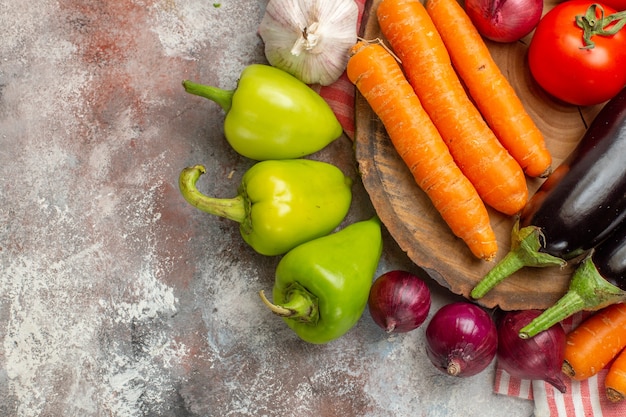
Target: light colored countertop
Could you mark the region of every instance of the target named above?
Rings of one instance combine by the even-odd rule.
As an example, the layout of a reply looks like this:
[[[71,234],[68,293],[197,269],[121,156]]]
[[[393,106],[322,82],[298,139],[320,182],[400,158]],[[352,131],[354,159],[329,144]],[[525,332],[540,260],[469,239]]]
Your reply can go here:
[[[0,11],[0,383],[0,415],[8,417],[61,416],[65,417],[318,416],[348,417],[436,416],[529,417],[533,403],[492,394],[494,364],[478,376],[462,379],[444,376],[429,363],[424,351],[424,327],[405,335],[387,336],[375,325],[367,311],[348,335],[323,347],[304,343],[261,304],[257,291],[271,288],[277,259],[258,255],[241,240],[236,223],[198,212],[179,195],[177,180],[181,168],[198,163],[206,164],[208,173],[197,182],[204,192],[220,197],[232,197],[244,172],[253,162],[235,154],[222,136],[223,111],[209,101],[186,94],[180,84],[183,79],[232,88],[245,65],[265,61],[257,31],[265,1],[231,0],[215,3],[197,0],[41,1],[5,0]],[[351,141],[343,137],[315,156],[339,165],[354,181],[354,200],[346,224],[373,215],[373,209],[356,173]],[[400,268],[419,272],[385,232],[385,247],[378,273]],[[457,298],[427,278],[434,295],[432,312]]]

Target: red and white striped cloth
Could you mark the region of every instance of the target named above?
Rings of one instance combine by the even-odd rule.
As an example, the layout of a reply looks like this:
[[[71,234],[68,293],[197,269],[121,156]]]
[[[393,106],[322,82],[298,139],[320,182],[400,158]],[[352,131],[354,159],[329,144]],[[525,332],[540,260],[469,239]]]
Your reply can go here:
[[[356,88],[350,81],[345,73],[335,82],[328,86],[320,86],[318,85],[312,86],[328,103],[334,112],[337,118],[341,124],[346,135],[352,140],[354,139],[355,124],[354,121],[354,104]],[[358,18],[358,26],[360,27],[366,0],[355,0],[358,6],[359,13]]]
[[[511,376],[505,371],[496,366],[494,393],[534,401],[534,417],[626,417],[626,403],[613,404],[604,395],[604,377],[607,371],[603,370],[597,375],[581,382],[575,381],[567,381],[567,392],[563,394],[549,384],[542,381],[521,380]],[[354,138],[355,125],[354,120],[354,110],[355,88],[344,73],[340,79],[331,85],[323,87],[317,86],[312,86],[329,104],[343,127],[345,133],[350,139]],[[566,333],[581,321],[584,315],[578,314],[563,322]],[[359,23],[363,14],[365,0],[355,0],[359,7]]]

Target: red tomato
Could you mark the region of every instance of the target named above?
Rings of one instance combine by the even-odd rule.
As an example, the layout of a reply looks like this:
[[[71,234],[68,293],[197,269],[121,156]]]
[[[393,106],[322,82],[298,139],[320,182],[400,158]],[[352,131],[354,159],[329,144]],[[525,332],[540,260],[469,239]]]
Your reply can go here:
[[[584,106],[601,103],[613,97],[626,86],[626,27],[619,31],[615,35],[607,36],[595,35],[590,38],[596,45],[592,48],[584,49],[583,30],[576,23],[575,17],[579,15],[584,16],[593,1],[585,0],[571,0],[557,5],[541,19],[531,40],[528,53],[529,67],[534,78],[542,88],[555,97],[567,103]],[[607,6],[603,6],[605,16],[617,12]],[[595,16],[600,17],[599,8]]]
[[[600,3],[607,6],[611,7],[619,11],[621,11],[626,10],[626,0],[602,0]]]

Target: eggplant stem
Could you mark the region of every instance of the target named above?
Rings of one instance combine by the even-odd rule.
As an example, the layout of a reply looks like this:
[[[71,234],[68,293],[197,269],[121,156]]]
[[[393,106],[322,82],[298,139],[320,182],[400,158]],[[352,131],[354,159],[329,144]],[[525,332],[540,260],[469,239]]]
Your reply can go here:
[[[544,267],[557,266],[564,267],[567,261],[549,254],[540,252],[544,239],[541,229],[535,226],[529,226],[519,229],[519,219],[514,224],[511,234],[511,249],[482,279],[474,288],[470,294],[472,298],[477,299],[481,298],[502,281],[524,267]]]
[[[585,310],[590,311],[595,311],[626,299],[626,292],[605,280],[600,274],[593,262],[591,253],[585,258],[572,277],[568,291],[552,306],[546,310],[519,331],[519,338],[528,339],[547,329],[577,312]]]
[[[523,260],[516,251],[511,251],[506,254],[504,258],[495,265],[472,290],[470,294],[472,298],[477,299],[481,298],[502,281],[509,276],[521,269],[525,266]]]

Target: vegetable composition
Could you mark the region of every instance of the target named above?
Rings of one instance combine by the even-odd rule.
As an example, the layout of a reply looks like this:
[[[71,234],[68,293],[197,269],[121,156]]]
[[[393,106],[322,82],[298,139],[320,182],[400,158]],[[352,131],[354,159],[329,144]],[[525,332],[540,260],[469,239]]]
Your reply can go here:
[[[446,145],[430,119],[394,57],[382,45],[360,41],[354,46],[347,68],[348,77],[355,85],[381,120],[396,150],[407,166],[421,189],[426,193],[453,233],[464,241],[476,257],[488,260],[492,259],[497,251],[497,242],[491,226],[487,209],[469,180],[463,174],[455,163]]]
[[[579,311],[584,310],[594,311],[609,305],[626,301],[626,220],[616,229],[612,235],[593,249],[576,270],[572,278],[567,292],[552,306],[520,331],[520,337],[530,337],[553,324],[566,318]]]
[[[462,377],[467,377],[475,375],[483,371],[492,361],[496,354],[498,342],[496,325],[490,315],[475,304],[464,302],[456,302],[441,307],[433,316],[426,329],[426,352],[430,360],[437,369],[451,376]]]
[[[596,374],[608,364],[626,345],[626,306],[622,304],[615,304],[600,311],[585,319],[581,324],[568,334],[562,370],[567,375],[576,380],[584,380]]]
[[[498,323],[498,343],[497,358],[499,365],[511,375],[521,379],[538,380],[543,380],[549,383],[563,393],[566,393],[566,385],[561,370],[565,354],[566,334],[561,325],[557,324],[539,334],[533,338],[524,340],[518,337],[519,330],[540,314],[541,310],[508,311]]]
[[[450,61],[450,57],[436,28],[420,0],[382,0],[377,9],[377,17],[382,32],[401,61],[407,77],[423,106],[447,145],[456,163],[471,182],[485,203],[503,213],[511,215],[520,211],[527,201],[528,191],[525,176],[520,166],[500,143],[466,93]]]
[[[317,152],[342,135],[342,127],[330,107],[322,97],[301,81],[286,72],[268,65],[252,64],[242,71],[236,90],[225,90],[192,82],[187,80],[182,83],[188,93],[207,98],[219,104],[226,113],[224,124],[224,133],[227,140],[234,150],[243,156],[256,160],[287,159],[298,158]]]
[[[353,327],[360,318],[367,304],[369,293],[382,251],[382,241],[380,221],[376,216],[368,220],[354,223],[333,234],[304,243],[288,252],[280,261],[277,267],[273,292],[273,305],[261,291],[260,296],[272,312],[282,317],[289,327],[302,339],[310,343],[321,344],[329,342],[340,337]]]
[[[301,159],[294,160],[264,161],[256,163],[243,176],[236,197],[229,199],[212,198],[201,193],[196,186],[197,179],[205,172],[205,167],[198,165],[183,169],[179,178],[179,186],[181,194],[191,205],[207,213],[227,218],[240,223],[241,237],[255,250],[262,255],[280,255],[306,241],[328,234],[340,224],[347,214],[352,200],[351,186],[353,181],[335,166],[324,162]]]
[[[482,38],[457,0],[426,0],[426,9],[439,33],[448,52],[453,65],[487,123],[503,146],[518,163],[527,175],[533,177],[545,177],[550,173],[552,160],[543,135],[527,112],[517,94],[499,68]],[[490,4],[500,3],[508,6],[511,1],[489,0]],[[537,15],[541,16],[541,8]],[[521,184],[517,186],[522,190]],[[511,214],[512,209],[506,214]]]
[[[468,15],[482,36],[496,42],[514,42],[519,40],[530,33],[537,25],[542,15],[543,7],[543,0],[465,0],[465,9]]]
[[[371,287],[368,302],[369,310],[374,322],[388,333],[401,333],[410,331],[419,327],[426,319],[430,310],[431,302],[430,292],[424,281],[414,274],[400,270],[393,270],[385,273],[376,279]]]
[[[566,260],[579,256],[605,239],[626,216],[626,165],[623,158],[626,153],[626,88],[603,107],[585,133],[578,146],[570,155],[540,187],[522,212],[520,223],[521,228],[513,227],[511,250],[481,281],[470,293],[477,300],[504,279],[525,266],[542,267],[564,265]]]
[[[315,2],[308,0],[270,0],[267,4],[264,16],[259,27],[259,33],[265,44],[265,55],[270,64],[291,74],[307,84],[329,85],[338,79],[345,70],[350,49],[357,39],[358,6],[354,0],[319,0]]]
[[[626,350],[622,350],[613,361],[607,373],[604,381],[605,385],[605,392],[608,399],[612,402],[622,402],[626,397]]]
[[[538,24],[530,43],[528,53],[529,67],[534,78],[540,86],[553,96],[567,103],[584,106],[598,104],[610,99],[626,86],[626,30],[622,29],[626,21],[626,12],[616,13],[615,9],[587,0],[570,0],[558,4],[544,16]]]

